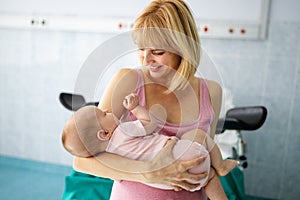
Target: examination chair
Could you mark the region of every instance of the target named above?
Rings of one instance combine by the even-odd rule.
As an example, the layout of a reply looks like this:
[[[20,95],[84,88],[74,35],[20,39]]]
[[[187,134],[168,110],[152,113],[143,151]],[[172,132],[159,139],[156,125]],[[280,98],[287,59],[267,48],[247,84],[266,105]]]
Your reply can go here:
[[[244,178],[242,170],[248,167],[246,152],[246,144],[242,136],[242,131],[251,131],[259,129],[264,123],[266,119],[267,115],[267,109],[263,106],[249,106],[247,107],[236,107],[228,110],[224,118],[220,118],[217,125],[217,134],[221,134],[227,130],[235,130],[237,137],[237,143],[232,149],[232,156],[229,158],[239,161],[239,166],[233,170],[226,176],[220,178],[228,199],[244,199],[245,195]],[[84,106],[91,105],[98,106],[98,102],[86,102],[85,98],[81,94],[77,94],[67,93],[64,92],[59,94],[59,99],[62,105],[66,108],[71,111],[75,111]]]

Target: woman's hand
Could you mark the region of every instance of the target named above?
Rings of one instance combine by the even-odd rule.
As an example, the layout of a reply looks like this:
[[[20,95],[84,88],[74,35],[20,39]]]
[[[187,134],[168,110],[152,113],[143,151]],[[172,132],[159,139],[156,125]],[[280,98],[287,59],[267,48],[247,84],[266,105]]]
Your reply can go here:
[[[143,174],[148,184],[149,183],[156,183],[168,185],[172,187],[175,191],[179,191],[183,189],[187,190],[191,190],[199,186],[199,184],[193,184],[189,183],[189,181],[193,182],[197,181],[197,182],[206,177],[208,174],[207,172],[198,174],[192,174],[188,172],[188,170],[202,163],[206,158],[205,156],[186,161],[174,160],[172,154],[172,150],[177,140],[175,138],[168,142],[167,144],[158,154],[154,159],[149,162],[149,167],[148,171],[144,172]]]

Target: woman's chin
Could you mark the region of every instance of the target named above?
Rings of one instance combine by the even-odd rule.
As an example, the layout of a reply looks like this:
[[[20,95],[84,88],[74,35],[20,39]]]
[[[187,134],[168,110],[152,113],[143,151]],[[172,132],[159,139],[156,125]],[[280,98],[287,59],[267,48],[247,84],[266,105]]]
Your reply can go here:
[[[155,71],[149,70],[150,77],[155,78],[153,79],[157,78],[161,78],[163,74],[161,71]]]

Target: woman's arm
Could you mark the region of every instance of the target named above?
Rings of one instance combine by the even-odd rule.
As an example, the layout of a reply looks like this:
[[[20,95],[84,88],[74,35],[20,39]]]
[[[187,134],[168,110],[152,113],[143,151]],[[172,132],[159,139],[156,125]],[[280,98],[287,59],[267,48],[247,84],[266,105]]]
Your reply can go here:
[[[127,180],[145,183],[157,183],[171,186],[177,191],[182,189],[189,190],[196,188],[199,185],[187,183],[193,180],[193,182],[198,181],[206,177],[208,173],[196,174],[192,174],[188,173],[188,170],[197,165],[201,164],[205,159],[205,157],[200,157],[187,161],[174,160],[172,157],[172,149],[177,140],[171,140],[159,153],[152,161],[143,161],[131,160],[114,154],[104,153],[96,157],[84,158],[75,157],[73,163],[73,168],[77,171],[97,176],[108,178],[115,180]]]
[[[145,167],[140,165],[144,163],[137,161],[128,159],[123,157],[108,153],[104,153],[96,157],[90,158],[79,158],[75,157],[73,164],[75,170],[98,176],[119,180],[126,179],[127,175],[124,171],[128,170],[124,167],[138,167],[131,172],[133,172],[140,168]],[[113,76],[108,85],[99,103],[98,107],[103,110],[114,113],[116,117],[120,118],[125,110],[122,104],[122,102],[125,96],[134,91],[137,81],[137,73],[130,69],[121,69]],[[131,173],[131,177],[129,179],[137,180],[141,180],[143,177],[138,174]],[[120,166],[114,166],[116,162]]]
[[[210,134],[211,138],[214,138],[215,133],[218,120],[219,120],[219,116],[222,102],[222,89],[220,85],[216,82],[210,80],[209,82],[208,80],[208,85],[211,101],[212,105],[215,115],[215,116],[210,128]]]
[[[131,69],[122,69],[116,73],[111,80],[106,89],[99,103],[98,107],[101,109],[114,113],[115,116],[119,118],[121,117],[125,110],[124,106],[123,105],[123,101],[126,96],[131,93],[134,92],[137,82],[137,73]]]
[[[127,159],[118,155],[109,153],[103,153],[100,155],[95,157],[83,158],[78,157],[74,157],[73,162],[73,168],[77,171],[101,177],[108,178],[115,180],[133,180],[141,182],[145,182],[144,176],[136,170],[140,169],[145,167],[143,162],[132,160]],[[117,163],[117,165],[114,164]]]

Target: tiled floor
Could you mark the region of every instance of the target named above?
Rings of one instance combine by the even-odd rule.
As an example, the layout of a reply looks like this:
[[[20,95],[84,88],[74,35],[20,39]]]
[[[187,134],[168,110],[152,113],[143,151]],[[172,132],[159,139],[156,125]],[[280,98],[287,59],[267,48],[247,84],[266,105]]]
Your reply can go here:
[[[70,167],[54,165],[31,161],[5,157],[0,156],[0,199],[3,200],[60,200],[61,198],[64,186],[64,177],[70,174],[71,170]]]
[[[72,167],[55,165],[44,163],[13,158],[8,157],[0,156],[0,199],[3,200],[60,200],[63,192],[64,186],[64,180],[65,176],[70,174]],[[247,196],[246,200],[268,200],[266,199],[260,198]]]

